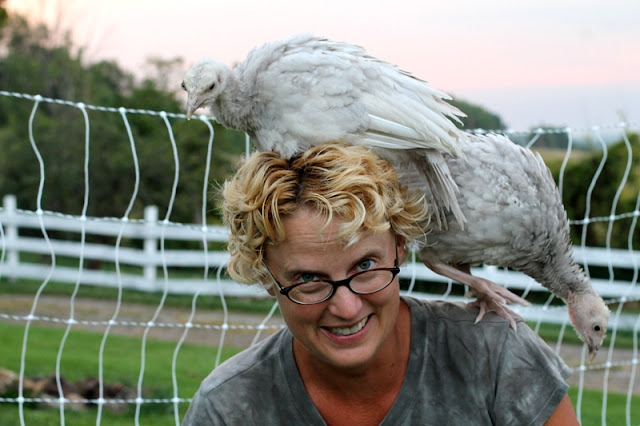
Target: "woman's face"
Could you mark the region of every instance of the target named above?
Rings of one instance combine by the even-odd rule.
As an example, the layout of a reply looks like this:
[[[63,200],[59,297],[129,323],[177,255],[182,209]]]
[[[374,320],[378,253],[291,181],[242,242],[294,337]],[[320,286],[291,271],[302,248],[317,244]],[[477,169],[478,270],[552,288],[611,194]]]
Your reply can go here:
[[[273,293],[277,297],[283,317],[300,347],[294,349],[302,350],[305,355],[338,368],[348,369],[364,367],[386,355],[393,353],[390,336],[396,331],[396,322],[400,305],[398,277],[391,284],[379,292],[367,295],[354,294],[345,286],[338,287],[329,300],[313,305],[301,305],[293,302],[279,292],[277,287],[273,287]],[[283,220],[286,239],[276,246],[266,246],[266,264],[276,279],[285,287],[303,280],[325,279],[334,281],[341,280],[366,269],[393,267],[396,254],[396,239],[391,231],[363,236],[356,244],[347,248],[335,238],[339,219],[334,219],[322,234],[317,232],[323,226],[325,219],[306,209],[302,209]],[[398,257],[403,257],[403,246],[398,246]]]

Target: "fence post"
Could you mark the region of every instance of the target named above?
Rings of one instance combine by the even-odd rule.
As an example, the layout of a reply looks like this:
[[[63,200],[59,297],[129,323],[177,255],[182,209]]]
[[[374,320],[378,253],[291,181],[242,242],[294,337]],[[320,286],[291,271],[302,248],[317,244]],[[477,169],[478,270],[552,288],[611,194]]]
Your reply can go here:
[[[157,239],[151,231],[153,229],[157,226],[158,216],[158,210],[157,206],[146,206],[144,212],[145,222],[148,230],[150,230],[147,234],[144,240],[144,251],[146,256],[149,260],[144,267],[144,277],[149,287],[147,288],[154,288],[157,275],[157,269],[156,258],[158,250]]]
[[[5,236],[7,244],[7,267],[14,270],[19,266],[19,253],[15,248],[18,238],[18,226],[16,222],[17,210],[17,200],[15,195],[9,194],[3,197],[3,205],[8,219],[8,223],[5,228]]]

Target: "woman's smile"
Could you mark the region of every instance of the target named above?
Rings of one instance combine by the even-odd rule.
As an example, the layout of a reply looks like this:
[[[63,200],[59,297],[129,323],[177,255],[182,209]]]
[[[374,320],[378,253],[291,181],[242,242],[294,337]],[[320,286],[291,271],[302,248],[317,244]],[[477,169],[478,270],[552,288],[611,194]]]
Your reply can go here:
[[[365,326],[367,322],[369,317],[365,317],[355,325],[350,327],[323,327],[331,333],[342,336],[347,336],[355,334],[362,330]]]

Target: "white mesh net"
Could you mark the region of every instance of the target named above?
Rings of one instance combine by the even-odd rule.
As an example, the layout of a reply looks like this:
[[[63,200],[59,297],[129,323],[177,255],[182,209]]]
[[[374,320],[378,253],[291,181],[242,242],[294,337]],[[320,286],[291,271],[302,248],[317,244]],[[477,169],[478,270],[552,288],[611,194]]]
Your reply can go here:
[[[30,108],[30,114],[24,117],[24,136],[17,144],[30,145],[30,156],[17,171],[6,174],[2,188],[23,188],[25,193],[5,193],[0,211],[0,316],[3,329],[0,369],[0,420],[23,424],[66,423],[71,417],[93,423],[178,424],[200,382],[222,360],[284,326],[276,307],[264,291],[232,282],[225,274],[227,230],[215,224],[215,188],[226,172],[212,176],[220,158],[232,163],[250,149],[246,135],[234,136],[245,143],[235,154],[221,150],[213,119],[200,116],[199,151],[184,151],[186,116],[156,111],[101,107],[1,91],[0,96]],[[476,268],[472,272],[514,290],[532,302],[531,308],[514,307],[574,369],[570,394],[582,423],[640,424],[640,380],[636,379],[640,317],[640,290],[637,286],[639,259],[637,221],[640,211],[640,159],[639,122],[625,122],[585,129],[539,129],[529,132],[507,132],[512,139],[540,151],[556,174],[573,230],[575,256],[613,311],[605,344],[593,364],[587,361],[586,352],[569,323],[566,307],[530,278],[520,273],[487,266]],[[403,292],[419,298],[463,300],[464,288],[428,270],[414,258],[401,269]],[[92,126],[107,115],[121,137],[95,159]],[[67,134],[53,134],[44,107],[56,109],[57,117],[68,116],[77,140],[72,145]],[[141,118],[166,129],[166,139],[142,143],[141,123],[131,124]],[[94,176],[107,176],[121,199],[102,208],[96,200],[104,190],[104,182],[94,183]],[[5,156],[20,155],[5,142],[0,141]],[[62,201],[68,197],[76,200],[73,206]],[[127,169],[119,169],[111,164],[117,161]],[[115,203],[122,213],[112,213]]]

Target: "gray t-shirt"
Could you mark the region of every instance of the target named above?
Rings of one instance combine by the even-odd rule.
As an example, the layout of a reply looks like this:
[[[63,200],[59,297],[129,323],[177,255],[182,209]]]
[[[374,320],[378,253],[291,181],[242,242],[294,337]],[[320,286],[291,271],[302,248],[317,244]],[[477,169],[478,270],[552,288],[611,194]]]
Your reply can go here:
[[[478,309],[446,302],[429,302],[403,297],[411,312],[411,349],[406,376],[396,400],[383,421],[382,425],[542,425],[553,412],[568,390],[565,380],[570,374],[570,370],[539,336],[519,320],[517,334],[504,319],[489,313],[479,324],[474,324]],[[292,349],[292,333],[284,329],[221,364],[201,384],[183,421],[184,425],[325,425],[307,392],[297,370]]]

